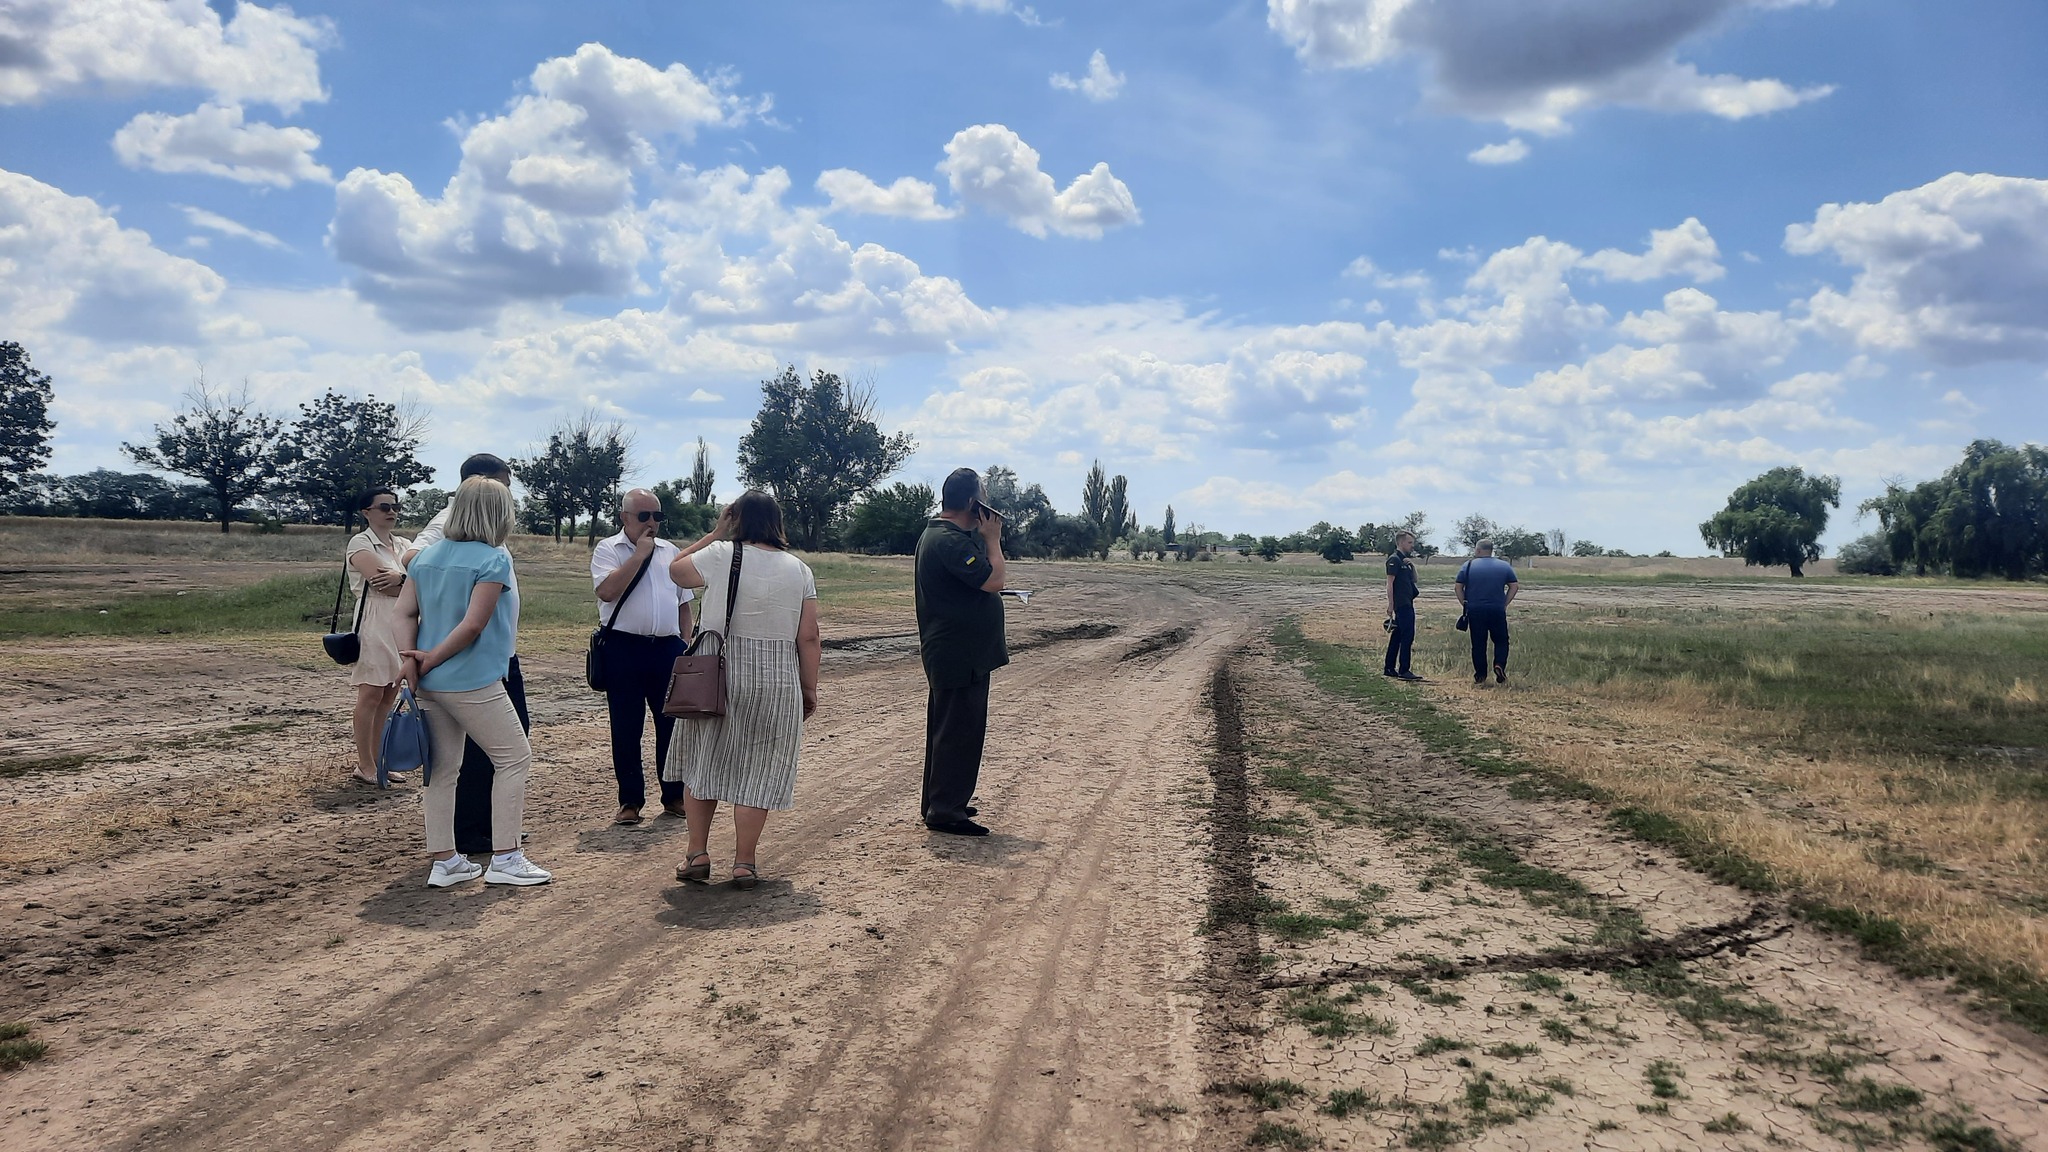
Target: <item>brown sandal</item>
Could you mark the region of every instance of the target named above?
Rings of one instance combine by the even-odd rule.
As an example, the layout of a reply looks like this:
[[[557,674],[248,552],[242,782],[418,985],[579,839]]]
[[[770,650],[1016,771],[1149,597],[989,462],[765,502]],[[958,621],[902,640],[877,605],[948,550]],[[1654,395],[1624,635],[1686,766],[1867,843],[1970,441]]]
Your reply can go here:
[[[736,889],[749,890],[755,888],[759,882],[759,873],[755,863],[736,861],[733,866],[732,884]],[[745,870],[743,875],[741,869]]]
[[[676,876],[679,881],[702,884],[708,882],[711,870],[711,857],[708,851],[688,855],[684,864],[677,866]],[[702,863],[694,863],[700,859]]]

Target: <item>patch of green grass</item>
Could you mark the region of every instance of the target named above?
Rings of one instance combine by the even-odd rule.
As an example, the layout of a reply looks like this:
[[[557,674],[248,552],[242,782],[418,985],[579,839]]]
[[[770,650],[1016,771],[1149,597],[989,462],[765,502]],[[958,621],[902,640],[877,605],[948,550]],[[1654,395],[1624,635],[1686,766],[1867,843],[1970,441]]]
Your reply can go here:
[[[1188,1109],[1178,1104],[1169,1101],[1164,1103],[1146,1103],[1137,1106],[1136,1111],[1142,1117],[1162,1119],[1186,1114]]]
[[[1444,1052],[1466,1050],[1472,1047],[1470,1043],[1437,1035],[1431,1035],[1413,1049],[1418,1058],[1439,1054]]]
[[[1654,996],[1665,1001],[1681,1016],[1704,1030],[1710,1023],[1727,1023],[1745,1031],[1764,1032],[1785,1022],[1784,1013],[1775,1005],[1763,1000],[1747,998],[1693,978],[1677,961],[1663,960],[1642,968],[1617,971],[1611,977],[1622,987]]]
[[[1293,1125],[1271,1121],[1260,1121],[1247,1139],[1251,1146],[1303,1150],[1314,1148],[1314,1143],[1308,1136]]]
[[[1462,1004],[1465,998],[1459,994],[1437,989],[1424,981],[1416,979],[1402,979],[1399,984],[1422,1002],[1431,1006],[1450,1007]]]
[[[42,757],[20,757],[0,758],[0,778],[16,778],[48,772],[73,771],[87,764],[91,758],[87,753]]]
[[[1385,1111],[1387,1107],[1376,1093],[1362,1089],[1340,1089],[1330,1093],[1319,1110],[1324,1114],[1339,1118],[1344,1118],[1357,1114]]]
[[[1293,1099],[1307,1094],[1308,1090],[1297,1083],[1286,1079],[1247,1079],[1214,1083],[1208,1090],[1212,1094],[1244,1096],[1249,1099],[1255,1107],[1261,1110],[1273,1110],[1286,1107]]]
[[[1715,1119],[1707,1122],[1703,1125],[1704,1131],[1714,1134],[1736,1134],[1748,1132],[1752,1128],[1738,1115],[1731,1111]]]
[[[1582,1038],[1565,1022],[1555,1019],[1545,1019],[1540,1026],[1543,1032],[1552,1039],[1561,1043],[1570,1044],[1578,1041]]]
[[[1514,979],[1513,986],[1525,991],[1534,992],[1552,992],[1560,990],[1565,986],[1561,978],[1546,972],[1533,971],[1522,974]]]
[[[1538,1046],[1532,1044],[1502,1043],[1485,1049],[1485,1055],[1501,1059],[1517,1059],[1538,1054],[1540,1050]]]
[[[1651,1087],[1653,1096],[1662,1099],[1677,1099],[1683,1097],[1678,1085],[1678,1079],[1683,1077],[1683,1070],[1670,1061],[1656,1060],[1646,1067],[1644,1075]]]
[[[1409,1147],[1431,1152],[1452,1147],[1463,1138],[1463,1127],[1456,1122],[1437,1118],[1427,1118],[1419,1121],[1408,1130],[1405,1143]]]
[[[2004,1139],[1994,1130],[1986,1126],[1970,1124],[1967,1117],[1953,1116],[1938,1117],[1928,1128],[1926,1135],[1937,1152],[2020,1152],[2020,1146]]]
[[[1303,912],[1294,910],[1278,897],[1259,896],[1256,923],[1261,931],[1274,937],[1293,942],[1304,942],[1317,939],[1332,931],[1359,931],[1370,923],[1372,916],[1365,901],[1324,898],[1320,901],[1326,913]]]
[[[1696,868],[1717,880],[1759,893],[1777,892],[1780,886],[1768,868],[1744,855],[1720,845],[1670,816],[1634,807],[1621,807],[1610,813],[1609,820],[1615,827],[1649,843],[1667,848]]]
[[[1895,1084],[1882,1084],[1868,1077],[1863,1077],[1844,1086],[1834,1100],[1839,1106],[1854,1111],[1881,1113],[1900,1113],[1919,1107],[1925,1100],[1924,1094],[1910,1086]]]
[[[1282,1013],[1286,1018],[1305,1025],[1312,1036],[1328,1039],[1337,1039],[1359,1034],[1366,1034],[1390,1037],[1396,1033],[1391,1023],[1368,1013],[1349,1011],[1346,1006],[1347,1002],[1355,1002],[1356,995],[1333,998],[1317,991],[1297,994]]]
[[[0,1023],[0,1071],[13,1071],[45,1057],[48,1051],[47,1044],[31,1037],[31,1025],[19,1022]]]

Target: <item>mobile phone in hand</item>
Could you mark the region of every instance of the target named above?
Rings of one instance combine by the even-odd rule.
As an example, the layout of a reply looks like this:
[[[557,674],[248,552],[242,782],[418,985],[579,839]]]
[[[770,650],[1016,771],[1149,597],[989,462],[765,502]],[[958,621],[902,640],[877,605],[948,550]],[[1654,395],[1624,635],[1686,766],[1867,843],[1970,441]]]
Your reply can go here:
[[[999,521],[1007,520],[1003,514],[984,501],[977,500],[975,505],[977,513],[977,519],[988,518],[993,518]]]

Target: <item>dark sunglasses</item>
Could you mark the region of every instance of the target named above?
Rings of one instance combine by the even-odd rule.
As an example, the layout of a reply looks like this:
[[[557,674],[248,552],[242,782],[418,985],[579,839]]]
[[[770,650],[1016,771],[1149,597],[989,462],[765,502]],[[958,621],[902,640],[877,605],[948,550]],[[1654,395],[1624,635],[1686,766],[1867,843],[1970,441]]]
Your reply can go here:
[[[400,511],[400,505],[396,503],[386,502],[380,502],[372,506],[373,510],[382,513],[395,513]]]
[[[658,523],[665,522],[665,513],[661,511],[643,511],[635,513],[638,522],[645,523],[651,520]]]

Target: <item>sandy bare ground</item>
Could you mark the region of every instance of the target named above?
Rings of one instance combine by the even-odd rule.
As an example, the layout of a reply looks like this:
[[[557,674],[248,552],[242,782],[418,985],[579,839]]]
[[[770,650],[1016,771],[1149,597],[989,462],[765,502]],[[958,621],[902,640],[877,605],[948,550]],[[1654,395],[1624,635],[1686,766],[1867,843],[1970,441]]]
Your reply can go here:
[[[1770,1042],[1808,1063],[1763,1065],[1774,1095],[1751,1098],[1731,1086],[1755,1035],[1689,1022],[1673,1001],[1585,975],[1539,997],[1492,975],[1464,979],[1450,1007],[1388,981],[1355,1005],[1390,1024],[1394,1035],[1311,1036],[1290,1013],[1299,993],[1261,985],[1338,961],[1528,951],[1591,933],[1584,923],[1453,873],[1457,846],[1366,819],[1338,826],[1265,784],[1265,760],[1284,748],[1346,784],[1361,812],[1429,812],[1509,837],[1530,860],[1573,875],[1657,936],[1741,914],[1748,902],[1596,828],[1594,815],[1512,795],[1404,744],[1372,713],[1322,697],[1257,648],[1265,615],[1331,603],[1345,591],[1246,585],[1201,572],[1157,577],[1063,565],[1029,571],[1044,596],[1011,617],[1017,662],[999,676],[980,806],[1000,834],[978,842],[931,837],[916,821],[924,683],[901,627],[869,619],[828,657],[822,713],[808,729],[796,810],[770,821],[758,891],[679,886],[680,821],[616,829],[602,709],[561,653],[527,661],[537,723],[529,850],[559,881],[531,890],[424,888],[416,792],[379,795],[339,784],[348,751],[339,677],[310,654],[273,643],[209,641],[13,645],[0,659],[5,757],[94,758],[0,782],[0,1019],[30,1019],[51,1056],[0,1080],[0,1148],[1239,1148],[1259,1121],[1292,1124],[1321,1146],[1388,1147],[1435,1118],[1465,1124],[1463,1082],[1484,1069],[1548,1105],[1468,1138],[1475,1147],[1695,1147],[1705,1117],[1736,1110],[1749,1128],[1728,1146],[1841,1144],[1811,1053],[1877,1051],[1855,1071],[1926,1093],[1913,1118],[1963,1110],[2016,1142],[2037,1139],[2048,1068],[2033,1041],[1800,931],[1738,957],[1694,964],[1699,979],[1746,985],[1800,1021],[1827,1008],[1841,1015]],[[1238,884],[1306,908],[1378,883],[1370,924],[1303,942],[1208,930],[1212,898]],[[1231,795],[1210,694],[1221,665],[1239,692],[1251,787]],[[1222,857],[1211,849],[1233,807],[1301,830]],[[1266,1113],[1216,1084],[1285,1077],[1312,1091]],[[1681,1066],[1683,1100],[1647,1096],[1643,1068],[1660,1058]],[[1328,1091],[1379,1092],[1389,1110],[1324,1115]],[[1494,1059],[1482,1051],[1527,1034],[1543,1054]],[[1476,1046],[1414,1055],[1435,1032]],[[729,824],[712,841],[721,881],[731,860]],[[1553,1016],[1586,1042],[1544,1040]],[[1569,1076],[1577,1096],[1526,1085]],[[1307,718],[1342,738],[1303,737]]]

